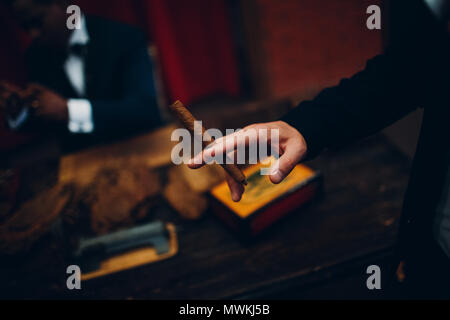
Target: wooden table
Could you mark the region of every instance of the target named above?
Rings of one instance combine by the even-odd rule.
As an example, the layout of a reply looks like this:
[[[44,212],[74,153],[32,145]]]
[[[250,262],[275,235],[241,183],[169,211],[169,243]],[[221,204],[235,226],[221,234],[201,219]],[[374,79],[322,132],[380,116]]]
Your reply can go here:
[[[338,152],[328,152],[309,164],[323,172],[325,179],[325,193],[323,198],[291,215],[276,225],[262,237],[251,243],[242,243],[210,214],[200,221],[185,223],[171,215],[163,218],[175,222],[179,227],[180,252],[177,256],[169,260],[85,283],[82,291],[74,293],[65,292],[61,297],[132,299],[193,299],[287,297],[305,287],[332,280],[347,271],[362,274],[372,262],[390,257],[396,237],[403,196],[406,187],[409,168],[408,161],[400,154],[380,135]]]
[[[304,297],[300,292],[335,282],[340,286],[340,279],[349,275],[357,278],[358,286],[365,291],[365,270],[371,263],[389,260],[396,238],[403,197],[407,184],[409,169],[409,161],[393,147],[381,134],[339,151],[328,151],[308,165],[324,173],[324,195],[306,207],[293,213],[253,242],[244,244],[220,222],[209,213],[199,221],[184,221],[174,211],[162,211],[155,217],[167,222],[172,222],[178,227],[179,251],[175,258],[83,283],[82,291],[70,291],[65,289],[66,271],[61,258],[55,250],[54,240],[45,237],[33,251],[13,261],[2,261],[8,265],[8,273],[0,272],[0,296],[8,298],[95,298],[118,299],[191,299]],[[351,295],[358,294],[350,287]],[[17,272],[11,277],[11,271]]]

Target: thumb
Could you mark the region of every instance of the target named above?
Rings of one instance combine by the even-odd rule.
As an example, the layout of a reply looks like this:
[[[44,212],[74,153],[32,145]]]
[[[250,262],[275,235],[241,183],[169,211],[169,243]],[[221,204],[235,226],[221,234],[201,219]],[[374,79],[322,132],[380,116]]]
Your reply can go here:
[[[286,150],[283,154],[275,163],[272,168],[271,174],[270,175],[270,179],[272,183],[277,184],[281,183],[290,173],[294,168],[301,160],[303,156],[302,148],[297,148],[293,146],[286,148]]]

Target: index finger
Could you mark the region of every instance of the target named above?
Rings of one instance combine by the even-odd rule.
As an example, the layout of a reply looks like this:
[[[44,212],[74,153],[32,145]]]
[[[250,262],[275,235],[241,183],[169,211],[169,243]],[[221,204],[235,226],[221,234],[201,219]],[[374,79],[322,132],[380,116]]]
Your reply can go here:
[[[241,147],[247,147],[253,143],[257,143],[259,139],[258,125],[252,125],[234,133],[220,138],[216,140],[206,148],[202,152],[198,154],[190,161],[188,165],[193,169],[198,168],[202,166],[213,158],[221,156],[232,152]]]

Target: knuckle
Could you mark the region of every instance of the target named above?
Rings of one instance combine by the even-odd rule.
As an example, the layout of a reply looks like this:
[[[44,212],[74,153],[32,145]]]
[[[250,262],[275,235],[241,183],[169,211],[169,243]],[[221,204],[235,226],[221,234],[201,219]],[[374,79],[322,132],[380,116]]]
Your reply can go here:
[[[287,171],[289,171],[296,165],[296,161],[290,157],[286,156],[283,162],[283,166],[280,167],[281,170],[285,172],[282,173],[287,173]]]

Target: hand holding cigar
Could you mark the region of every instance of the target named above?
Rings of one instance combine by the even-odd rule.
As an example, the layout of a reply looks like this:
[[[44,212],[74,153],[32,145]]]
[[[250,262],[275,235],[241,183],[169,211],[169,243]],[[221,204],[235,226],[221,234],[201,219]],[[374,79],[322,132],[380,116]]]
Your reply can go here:
[[[180,101],[176,101],[175,103],[170,106],[170,110],[183,125],[187,129],[193,134],[197,134],[201,136],[206,132],[206,128],[201,128],[202,132],[194,132],[194,123],[196,120],[186,107]],[[239,184],[241,187],[247,185],[247,181],[245,176],[241,170],[237,166],[233,164],[223,164],[221,165],[231,178],[233,179],[235,183]],[[213,142],[213,141],[208,142],[202,141],[203,145],[203,148],[205,148]]]

